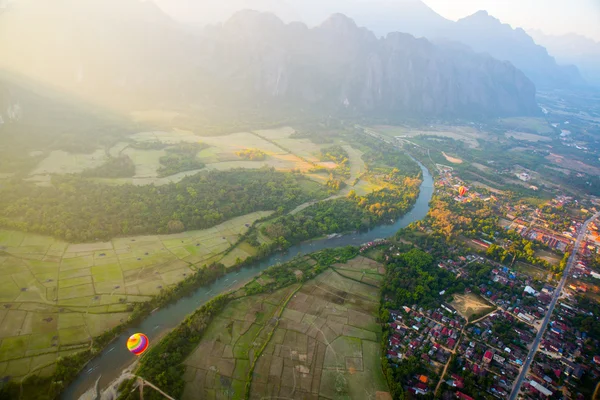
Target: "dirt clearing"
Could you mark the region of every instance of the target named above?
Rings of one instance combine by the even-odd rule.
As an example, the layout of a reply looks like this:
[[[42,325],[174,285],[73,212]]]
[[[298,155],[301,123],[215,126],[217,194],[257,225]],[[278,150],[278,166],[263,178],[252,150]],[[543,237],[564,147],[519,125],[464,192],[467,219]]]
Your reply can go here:
[[[469,293],[462,295],[456,294],[452,303],[451,304],[460,314],[468,320],[470,320],[472,316],[477,315],[482,315],[492,311],[496,308],[481,297],[473,293]]]
[[[463,160],[458,158],[447,155],[445,152],[442,152],[443,156],[447,159],[446,160],[454,164],[462,164],[463,162]]]

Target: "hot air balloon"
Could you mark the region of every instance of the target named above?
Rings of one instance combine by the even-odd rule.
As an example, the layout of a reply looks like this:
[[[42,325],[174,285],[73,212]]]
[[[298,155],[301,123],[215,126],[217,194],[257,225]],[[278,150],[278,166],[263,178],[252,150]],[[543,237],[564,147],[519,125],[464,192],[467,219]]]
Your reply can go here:
[[[137,356],[142,355],[147,349],[149,345],[149,341],[148,337],[144,334],[140,333],[135,333],[129,337],[127,343],[127,347],[130,352]]]
[[[462,197],[466,194],[467,190],[464,186],[460,186],[458,190],[459,191],[459,195]]]

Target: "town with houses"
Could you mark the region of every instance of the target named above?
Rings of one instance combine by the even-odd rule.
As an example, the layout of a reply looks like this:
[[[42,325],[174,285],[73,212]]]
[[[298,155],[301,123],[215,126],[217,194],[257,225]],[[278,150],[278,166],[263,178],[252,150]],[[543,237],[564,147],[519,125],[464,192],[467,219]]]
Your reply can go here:
[[[397,366],[407,359],[416,357],[427,372],[407,377],[403,385],[413,398],[438,396],[449,392],[460,399],[496,398],[500,399],[589,398],[579,392],[582,385],[600,388],[600,335],[598,323],[600,291],[600,219],[594,204],[580,204],[572,197],[560,195],[538,207],[522,203],[512,204],[495,194],[469,187],[448,168],[441,168],[441,177],[436,186],[437,193],[447,193],[457,202],[481,201],[490,203],[498,218],[500,226],[539,246],[552,268],[533,267],[525,268],[509,258],[502,263],[493,260],[485,254],[492,244],[508,250],[510,242],[495,236],[483,235],[479,238],[470,238],[468,247],[456,251],[456,257],[435,260],[438,267],[450,272],[465,282],[465,290],[459,296],[465,302],[471,301],[475,313],[466,313],[464,307],[441,292],[439,307],[426,309],[415,304],[406,304],[399,309],[389,310],[388,332],[385,354],[390,365]],[[367,243],[361,251],[380,246],[390,246],[388,241]],[[482,276],[482,265],[486,272]]]

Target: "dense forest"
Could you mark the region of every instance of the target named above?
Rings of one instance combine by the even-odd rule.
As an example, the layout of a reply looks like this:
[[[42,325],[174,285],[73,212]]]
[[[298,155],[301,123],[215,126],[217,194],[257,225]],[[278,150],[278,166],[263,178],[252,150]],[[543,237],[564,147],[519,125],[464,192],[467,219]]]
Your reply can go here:
[[[311,199],[325,197],[324,190],[318,185],[296,174],[279,172],[269,168],[256,170],[235,170],[224,172],[213,171],[188,177],[178,183],[158,187],[125,185],[111,186],[97,184],[77,176],[54,176],[52,187],[42,187],[14,180],[0,186],[0,226],[8,228],[51,235],[71,241],[105,240],[119,235],[158,234],[169,233],[169,226],[190,230],[207,228],[239,215],[261,210],[276,210],[283,212]]]
[[[391,188],[386,188],[360,197],[352,190],[347,197],[315,204],[296,214],[281,216],[271,224],[263,228],[263,233],[277,241],[284,247],[290,244],[327,234],[367,229],[386,219],[397,217],[407,212],[414,203],[418,195],[420,181],[416,179],[404,178],[403,185]]]
[[[387,263],[386,276],[382,290],[382,309],[398,309],[403,306],[411,307],[415,304],[427,308],[432,308],[438,306],[441,300],[439,293],[444,290],[446,291],[444,296],[449,297],[454,293],[464,291],[464,283],[458,282],[454,274],[438,267],[431,255],[419,249],[412,249],[393,257],[391,261]]]

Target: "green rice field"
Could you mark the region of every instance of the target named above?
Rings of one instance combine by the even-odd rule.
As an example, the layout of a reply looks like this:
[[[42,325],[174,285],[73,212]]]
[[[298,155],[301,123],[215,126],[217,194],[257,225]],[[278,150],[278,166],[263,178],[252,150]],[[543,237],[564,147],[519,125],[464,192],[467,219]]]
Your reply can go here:
[[[255,249],[247,243],[223,255],[256,220],[268,216],[272,212],[257,212],[233,219],[209,229],[170,235],[125,237],[102,243],[71,244],[50,237],[14,231],[0,230],[0,377],[7,376],[18,379],[34,371],[49,374],[53,371],[55,359],[64,351],[80,350],[89,347],[92,338],[126,321],[135,303],[146,301],[163,289],[176,284],[209,262],[219,260],[227,266],[233,266],[238,258],[242,260],[255,253]]]
[[[379,297],[378,283],[382,277],[381,265],[367,258],[358,257],[345,264],[336,264],[334,269],[328,269],[314,279],[302,284],[298,283],[268,294],[262,294],[241,298],[230,303],[211,323],[198,347],[185,361],[186,366],[184,399],[200,398],[211,399],[223,398],[244,399],[246,385],[250,382],[250,398],[304,398],[308,399],[361,398],[374,398],[388,391],[386,382],[381,370],[380,351],[381,328],[376,319]],[[363,274],[373,278],[373,284],[362,283],[341,275],[338,271]],[[262,284],[259,279],[248,285]],[[252,364],[255,369],[250,373]]]

